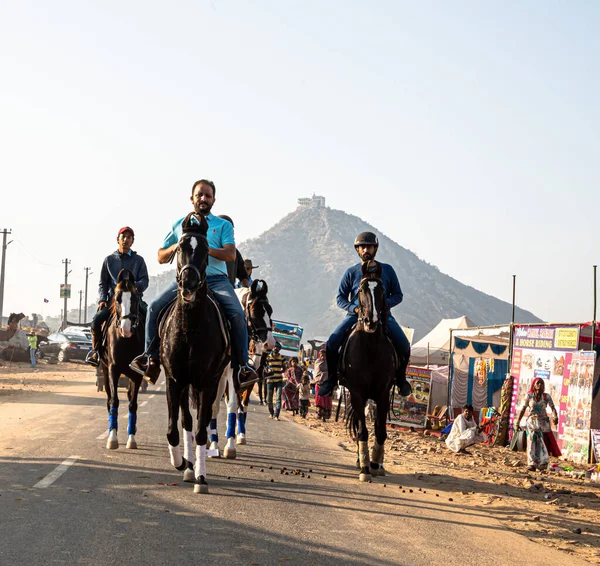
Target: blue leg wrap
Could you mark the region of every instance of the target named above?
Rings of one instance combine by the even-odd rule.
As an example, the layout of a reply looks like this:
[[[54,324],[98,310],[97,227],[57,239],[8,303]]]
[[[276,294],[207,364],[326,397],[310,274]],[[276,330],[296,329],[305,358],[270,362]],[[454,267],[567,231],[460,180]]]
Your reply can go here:
[[[237,417],[237,421],[238,433],[246,434],[246,418],[247,414],[243,412],[238,412]]]
[[[227,427],[226,434],[226,438],[230,438],[235,437],[236,414],[237,413],[228,413]]]
[[[132,413],[128,413],[128,435],[135,435],[137,430],[137,414]]]
[[[212,418],[209,425],[210,438],[210,442],[218,442],[217,420],[216,418]]]
[[[108,421],[108,425],[109,431],[114,429],[118,430],[118,409],[111,409],[109,410]]]

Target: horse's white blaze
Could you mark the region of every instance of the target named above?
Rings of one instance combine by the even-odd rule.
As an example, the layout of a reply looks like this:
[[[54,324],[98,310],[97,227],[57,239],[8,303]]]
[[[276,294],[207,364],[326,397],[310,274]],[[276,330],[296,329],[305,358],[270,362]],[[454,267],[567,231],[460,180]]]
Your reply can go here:
[[[198,244],[198,242],[196,238],[195,237],[191,237],[190,240],[190,244],[192,248],[192,255],[195,250]]]
[[[184,430],[184,456],[188,462],[194,463],[193,437],[192,431]]]
[[[174,446],[169,445],[169,448],[171,464],[175,467],[180,467],[183,462],[180,445]]]
[[[124,318],[131,314],[131,292],[123,292],[121,300],[121,329],[124,335],[127,337],[131,335],[131,320],[128,318]]]
[[[376,281],[369,281],[368,284],[370,292],[371,292],[372,302],[373,322],[377,322],[378,321],[378,317],[376,308],[375,303],[375,298],[374,291],[378,284]]]

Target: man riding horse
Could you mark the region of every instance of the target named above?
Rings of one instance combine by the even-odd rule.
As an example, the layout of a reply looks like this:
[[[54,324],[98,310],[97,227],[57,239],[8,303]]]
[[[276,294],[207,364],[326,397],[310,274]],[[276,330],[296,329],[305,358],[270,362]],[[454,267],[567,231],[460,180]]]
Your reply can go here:
[[[338,382],[338,372],[339,350],[348,332],[358,321],[358,291],[362,277],[362,264],[373,261],[380,245],[377,236],[370,232],[363,232],[356,237],[354,246],[362,262],[347,269],[342,278],[336,300],[337,305],[348,313],[329,338],[327,342],[326,353],[328,372],[328,378],[319,388],[319,396],[330,395]],[[406,379],[406,369],[410,355],[410,344],[403,331],[390,313],[387,325],[389,336],[398,355],[399,365],[396,376],[396,383],[402,395],[407,397],[411,392],[411,388]],[[382,281],[385,289],[389,310],[402,302],[403,294],[397,276],[392,266],[381,262],[382,274]]]
[[[241,305],[228,278],[226,262],[236,260],[236,250],[232,223],[212,214],[211,210],[215,201],[216,188],[213,182],[203,179],[193,183],[191,199],[196,214],[204,217],[208,224],[207,238],[209,247],[209,261],[206,271],[206,281],[215,298],[218,302],[231,326],[231,364],[234,371],[234,383],[237,388],[244,388],[258,381],[257,373],[248,364],[248,332],[246,318]],[[133,360],[131,368],[141,373],[148,382],[155,384],[160,374],[158,323],[159,313],[177,296],[177,281],[173,281],[149,306],[146,324],[146,352]],[[158,263],[165,264],[172,260],[176,252],[182,232],[183,217],[174,223],[158,252]]]
[[[128,270],[133,274],[135,281],[135,286],[140,299],[141,312],[145,315],[147,308],[146,304],[141,300],[143,292],[147,289],[149,282],[147,267],[144,258],[131,249],[135,238],[133,229],[128,226],[124,226],[119,231],[117,236],[118,250],[105,258],[102,266],[99,283],[98,308],[93,318],[91,327],[92,339],[92,348],[86,357],[86,362],[95,367],[99,366],[99,346],[101,345],[102,325],[109,319],[111,311],[109,307],[110,301],[113,296],[118,280],[119,273],[123,270]]]

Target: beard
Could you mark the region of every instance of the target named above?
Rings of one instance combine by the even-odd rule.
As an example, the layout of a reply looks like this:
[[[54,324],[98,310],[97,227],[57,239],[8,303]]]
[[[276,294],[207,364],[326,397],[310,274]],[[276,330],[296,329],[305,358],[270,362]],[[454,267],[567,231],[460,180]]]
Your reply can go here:
[[[374,259],[374,254],[371,254],[367,252],[360,256],[362,261],[364,262],[366,261],[370,261]]]
[[[212,205],[205,203],[199,203],[193,207],[196,213],[197,214],[205,216],[209,214],[212,208]]]

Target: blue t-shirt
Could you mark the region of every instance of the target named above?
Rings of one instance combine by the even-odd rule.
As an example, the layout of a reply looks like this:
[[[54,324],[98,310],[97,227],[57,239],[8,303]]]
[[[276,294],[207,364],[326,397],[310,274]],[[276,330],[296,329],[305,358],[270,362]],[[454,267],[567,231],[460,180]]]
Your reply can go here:
[[[235,245],[234,234],[232,223],[211,214],[205,217],[208,223],[207,239],[209,248],[221,248],[228,244]],[[185,216],[174,223],[171,230],[165,238],[162,245],[162,249],[167,248],[174,244],[178,243],[182,233],[182,224],[185,219]],[[206,271],[207,276],[223,275],[227,277],[227,270],[225,262],[209,255],[209,262]],[[195,220],[193,216],[191,221]]]

